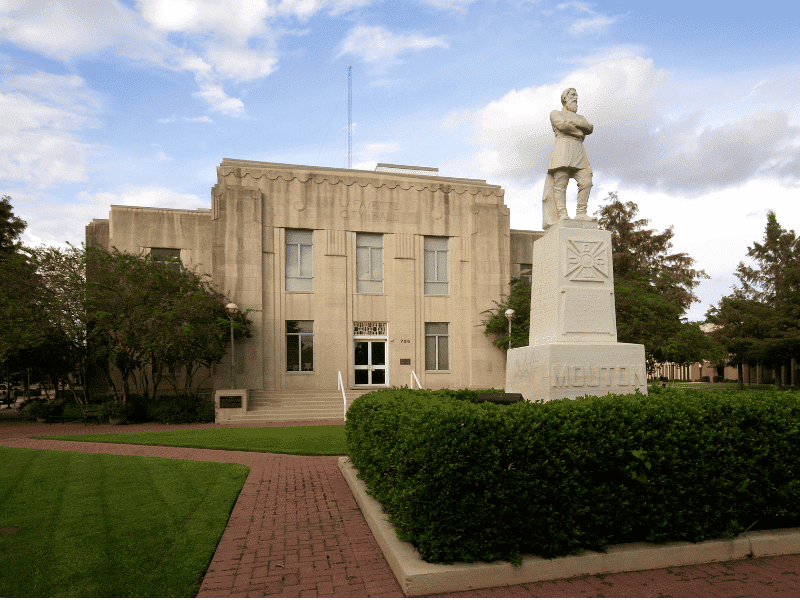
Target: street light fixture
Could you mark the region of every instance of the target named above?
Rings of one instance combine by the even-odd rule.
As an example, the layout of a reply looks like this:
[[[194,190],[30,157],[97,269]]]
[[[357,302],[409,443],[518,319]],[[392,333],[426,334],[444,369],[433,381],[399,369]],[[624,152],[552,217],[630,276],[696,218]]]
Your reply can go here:
[[[231,340],[231,353],[230,376],[230,389],[236,389],[235,385],[234,368],[234,335],[233,320],[235,315],[239,312],[239,308],[236,304],[231,302],[225,308],[229,316]]]
[[[505,315],[508,321],[509,325],[509,350],[511,347],[511,338],[512,328],[511,330],[512,325],[512,321],[516,312],[512,309],[510,308],[505,311]]]

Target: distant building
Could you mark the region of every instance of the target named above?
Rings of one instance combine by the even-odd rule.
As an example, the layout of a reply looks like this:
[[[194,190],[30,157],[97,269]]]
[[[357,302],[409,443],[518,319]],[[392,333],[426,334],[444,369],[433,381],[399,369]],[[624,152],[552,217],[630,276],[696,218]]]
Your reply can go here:
[[[505,353],[493,346],[480,324],[486,310],[508,293],[511,277],[530,277],[532,243],[542,232],[512,230],[502,188],[482,180],[439,177],[437,169],[380,164],[374,172],[225,159],[217,169],[217,184],[211,189],[212,209],[182,210],[112,206],[108,219],[95,219],[86,229],[87,243],[134,253],[147,252],[178,256],[182,263],[210,274],[215,287],[250,314],[252,337],[236,344],[235,386],[250,390],[250,418],[282,402],[294,406],[294,417],[303,414],[300,396],[322,398],[320,406],[334,402],[340,373],[349,399],[376,388],[414,384],[412,371],[423,388],[503,388],[505,383]],[[228,388],[228,373],[225,360],[213,375],[214,388]]]

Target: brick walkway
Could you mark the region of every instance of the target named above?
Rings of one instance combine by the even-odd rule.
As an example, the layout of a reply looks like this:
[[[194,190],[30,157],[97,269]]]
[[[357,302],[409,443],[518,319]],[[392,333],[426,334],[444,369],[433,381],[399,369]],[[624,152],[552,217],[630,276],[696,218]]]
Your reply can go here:
[[[199,597],[271,596],[276,597],[330,596],[351,597],[402,597],[401,590],[337,467],[337,457],[307,457],[272,454],[29,439],[36,435],[48,435],[222,427],[218,425],[167,426],[150,424],[119,427],[72,424],[43,425],[10,421],[0,410],[0,445],[19,447],[239,463],[249,465],[250,472],[202,584]],[[654,597],[662,596],[745,597],[794,597],[800,595],[800,555],[795,555],[657,570],[536,583],[444,595],[448,597]]]

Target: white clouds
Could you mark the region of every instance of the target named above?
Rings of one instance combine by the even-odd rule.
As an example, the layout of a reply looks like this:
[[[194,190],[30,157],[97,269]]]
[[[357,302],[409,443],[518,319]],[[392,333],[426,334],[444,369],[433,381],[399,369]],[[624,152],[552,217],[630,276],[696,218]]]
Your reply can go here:
[[[163,151],[159,151],[154,157],[155,160],[159,162],[169,162],[173,160],[173,158],[169,156]]]
[[[75,199],[68,203],[58,201],[45,195],[28,193],[15,190],[11,191],[15,213],[28,221],[29,227],[23,234],[23,241],[34,245],[43,244],[61,246],[68,242],[78,245],[85,240],[85,225],[96,218],[107,218],[111,205],[125,205],[192,210],[203,207],[209,207],[208,200],[193,194],[176,192],[165,187],[153,186],[130,186],[116,191],[82,192],[78,193]]]
[[[208,201],[199,197],[195,194],[179,193],[168,188],[156,186],[130,186],[115,192],[105,191],[92,193],[86,192],[80,192],[77,197],[80,201],[92,205],[95,215],[107,213],[111,205],[124,205],[161,208],[185,209],[190,210],[208,206]]]
[[[574,35],[578,35],[586,33],[597,33],[605,31],[608,27],[616,22],[617,18],[604,15],[598,15],[587,19],[583,19],[575,23],[569,27],[569,32]]]
[[[435,47],[447,48],[448,44],[442,38],[434,37],[427,37],[417,34],[395,34],[382,26],[372,26],[358,25],[351,30],[343,41],[338,57],[349,53],[359,57],[366,62],[374,63],[381,62],[386,63],[396,61],[398,56],[407,51],[428,49]]]
[[[608,28],[619,20],[620,16],[610,16],[597,12],[591,8],[590,3],[574,1],[575,2],[568,2],[557,5],[558,10],[565,11],[571,15],[583,14],[587,16],[571,24],[568,28],[569,33],[573,35],[592,34],[604,33]]]
[[[113,46],[118,47],[121,53],[130,58],[157,61],[164,42],[146,29],[136,13],[116,0],[107,0],[103,2],[90,2],[62,0],[61,2],[23,2],[12,6],[10,2],[0,6],[0,32],[4,38],[11,42],[57,60],[70,60],[81,57],[94,56]]]
[[[23,182],[34,187],[47,188],[60,183],[85,181],[87,177],[87,162],[92,146],[84,141],[79,134],[81,130],[99,126],[98,116],[102,105],[96,94],[88,90],[80,77],[35,73],[30,75],[7,77],[0,89],[0,179],[11,182]]]
[[[790,125],[787,114],[780,110],[759,110],[736,119],[710,124],[704,119],[707,106],[699,106],[679,119],[667,120],[659,111],[669,104],[672,83],[667,72],[654,66],[652,59],[624,56],[617,58],[604,58],[593,64],[573,70],[556,83],[514,90],[477,112],[474,119],[483,165],[497,169],[491,174],[509,176],[522,180],[540,177],[545,171],[552,145],[552,132],[547,116],[551,110],[560,108],[560,92],[567,87],[578,88],[580,110],[595,126],[595,132],[585,142],[590,161],[596,173],[654,190],[661,189],[695,196],[713,190],[740,183],[757,174],[790,177],[799,159],[796,140],[800,140],[800,128]]]

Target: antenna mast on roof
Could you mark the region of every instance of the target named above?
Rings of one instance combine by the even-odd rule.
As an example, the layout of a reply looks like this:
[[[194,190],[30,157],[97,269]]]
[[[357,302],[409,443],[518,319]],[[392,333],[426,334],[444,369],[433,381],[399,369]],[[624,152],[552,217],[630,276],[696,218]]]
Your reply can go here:
[[[348,169],[351,169],[352,138],[352,95],[351,72],[351,67],[348,67]]]

